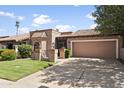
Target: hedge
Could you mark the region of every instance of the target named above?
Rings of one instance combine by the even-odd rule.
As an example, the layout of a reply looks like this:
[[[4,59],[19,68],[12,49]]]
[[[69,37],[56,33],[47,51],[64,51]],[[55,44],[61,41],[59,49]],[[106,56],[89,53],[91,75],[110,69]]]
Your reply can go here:
[[[15,50],[14,50],[6,49],[8,50],[4,50],[1,54],[1,59],[4,60],[15,60],[16,58],[16,54]]]
[[[7,49],[0,49],[0,56],[2,52],[6,50],[9,50]]]

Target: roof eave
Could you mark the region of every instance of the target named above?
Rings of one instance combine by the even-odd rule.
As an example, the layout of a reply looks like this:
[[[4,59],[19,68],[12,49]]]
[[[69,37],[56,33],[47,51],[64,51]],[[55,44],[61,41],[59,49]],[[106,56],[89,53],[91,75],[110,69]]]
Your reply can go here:
[[[100,36],[115,36],[116,35],[116,36],[120,34],[114,34],[106,35],[99,34],[97,35],[76,35],[64,36],[58,36],[57,38],[65,37],[69,38],[70,37],[87,37]]]

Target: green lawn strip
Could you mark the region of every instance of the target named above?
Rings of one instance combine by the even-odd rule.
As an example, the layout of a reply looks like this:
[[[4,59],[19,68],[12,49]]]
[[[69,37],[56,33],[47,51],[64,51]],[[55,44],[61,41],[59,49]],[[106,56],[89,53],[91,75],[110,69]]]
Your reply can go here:
[[[21,78],[31,74],[38,71],[43,69],[49,66],[48,64],[51,62],[41,61],[39,61],[27,59],[17,59],[19,60],[12,61],[8,61],[0,62],[0,78],[6,79],[9,80],[15,81]]]

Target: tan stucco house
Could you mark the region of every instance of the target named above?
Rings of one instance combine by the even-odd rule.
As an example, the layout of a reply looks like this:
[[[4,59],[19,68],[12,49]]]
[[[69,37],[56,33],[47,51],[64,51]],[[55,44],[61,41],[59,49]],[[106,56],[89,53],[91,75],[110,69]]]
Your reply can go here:
[[[33,46],[32,53],[32,58],[36,59],[40,59],[44,58],[49,59],[56,60],[56,59],[58,55],[58,49],[62,48],[63,47],[70,49],[72,57],[85,57],[96,58],[113,59],[124,59],[124,56],[123,41],[121,36],[117,34],[103,35],[99,34],[101,33],[96,32],[92,29],[86,30],[79,30],[75,32],[59,32],[59,30],[49,29],[44,29],[46,30],[41,30],[31,31],[30,34],[28,34],[16,36],[16,38],[12,37],[8,37],[0,39],[0,44],[4,45],[9,42],[10,42],[13,44],[17,44],[25,42],[32,45]]]

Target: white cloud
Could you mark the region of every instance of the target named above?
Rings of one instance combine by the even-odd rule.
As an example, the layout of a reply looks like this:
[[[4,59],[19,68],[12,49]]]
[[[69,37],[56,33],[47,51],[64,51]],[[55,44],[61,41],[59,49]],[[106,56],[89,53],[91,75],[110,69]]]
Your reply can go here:
[[[33,17],[35,17],[39,16],[39,14],[33,14]]]
[[[77,27],[69,25],[57,25],[56,24],[55,29],[58,29],[62,32],[64,32],[72,30]]]
[[[95,20],[96,18],[92,16],[92,13],[90,13],[86,15],[86,17],[92,20]]]
[[[6,13],[6,16],[10,16],[8,17],[13,18],[15,17],[14,14],[15,13]]]
[[[3,15],[6,14],[2,11],[0,11],[0,15]]]
[[[28,33],[29,33],[29,28],[25,27],[21,27],[23,28],[19,28],[19,34]]]
[[[96,29],[94,28],[98,25],[96,24],[92,24],[90,27],[90,29]]]
[[[12,13],[0,11],[0,16],[6,16],[11,18],[15,18],[15,17],[14,13]]]
[[[0,16],[4,16],[17,19],[20,20],[24,20],[24,17],[22,16],[17,16],[13,13],[8,12],[0,11]]]
[[[32,23],[31,25],[35,27],[39,27],[39,25],[37,24]]]
[[[31,24],[35,25],[33,24],[40,25],[47,24],[48,23],[52,23],[54,21],[47,15],[41,15],[39,16],[34,19],[33,18],[33,23]]]
[[[17,19],[22,20],[24,20],[25,17],[21,16],[17,16]]]

